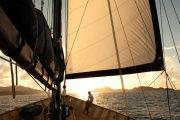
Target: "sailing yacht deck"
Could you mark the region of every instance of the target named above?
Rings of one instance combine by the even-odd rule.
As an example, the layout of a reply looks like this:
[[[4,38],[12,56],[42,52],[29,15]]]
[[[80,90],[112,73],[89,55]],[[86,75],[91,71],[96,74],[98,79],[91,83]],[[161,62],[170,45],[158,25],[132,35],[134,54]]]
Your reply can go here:
[[[85,101],[79,99],[71,96],[66,95],[68,96],[63,96],[63,101],[65,101],[64,103],[72,107],[72,108],[68,117],[67,116],[67,120],[134,120],[133,118],[129,118],[129,117],[114,111],[98,106],[94,104],[91,105],[89,109],[89,114],[84,113]],[[23,107],[17,109],[10,111],[9,111],[5,113],[0,115],[0,120],[20,120],[21,118],[19,115],[19,113]],[[24,107],[27,107],[35,105],[41,105],[43,108],[43,110],[40,115],[35,117],[34,120],[46,119],[46,120],[50,119],[43,113],[45,113],[45,109],[49,106],[50,99],[46,99],[26,106]]]
[[[91,105],[89,109],[89,114],[86,114],[84,110],[85,105],[85,101],[79,99],[71,96],[66,96],[66,99],[68,99],[69,99],[70,103],[70,107],[72,104],[73,110],[70,112],[73,113],[73,112],[75,113],[70,115],[78,120],[134,120],[130,118],[117,112],[101,107],[94,104]],[[70,120],[75,120],[73,119],[67,119]],[[67,100],[65,100],[67,101],[69,100]]]

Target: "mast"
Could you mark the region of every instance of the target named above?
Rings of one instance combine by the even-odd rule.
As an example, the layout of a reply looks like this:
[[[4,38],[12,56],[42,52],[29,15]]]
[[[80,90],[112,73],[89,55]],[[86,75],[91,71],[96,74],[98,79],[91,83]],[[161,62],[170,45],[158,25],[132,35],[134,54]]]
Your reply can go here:
[[[60,48],[60,43],[62,43],[61,38],[61,11],[62,1],[60,0],[54,0],[54,6],[53,4],[54,9],[54,13],[53,34],[53,38],[56,45],[54,45],[58,48],[55,48],[58,52]],[[59,76],[55,81],[56,89],[55,88],[52,92],[52,100],[53,104],[52,102],[53,107],[52,120],[61,120],[60,115],[61,117],[60,110],[60,104],[61,100],[60,95],[60,85],[62,80],[63,82],[63,74],[60,74],[60,78]],[[56,55],[61,53],[57,52],[55,55],[56,59],[58,55]]]

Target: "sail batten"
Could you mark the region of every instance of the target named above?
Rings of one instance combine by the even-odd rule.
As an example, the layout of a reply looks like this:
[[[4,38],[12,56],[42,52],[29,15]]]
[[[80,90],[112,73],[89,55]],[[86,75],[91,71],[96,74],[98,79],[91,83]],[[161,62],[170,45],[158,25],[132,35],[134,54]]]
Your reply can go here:
[[[67,48],[68,60],[66,70],[66,74],[67,78],[91,77],[102,76],[115,75],[119,74],[118,70],[119,70],[113,38],[111,23],[108,12],[108,5],[106,0],[89,0],[87,5],[87,1],[77,0],[76,3],[72,0],[68,0],[68,23]],[[114,0],[110,0],[111,6],[112,16],[117,43],[119,58],[121,59],[120,64],[122,70],[122,74],[130,74],[138,72],[154,71],[162,69],[163,65],[162,49],[160,36],[156,10],[155,4],[155,0],[116,0],[117,6],[115,5]],[[118,17],[120,13],[121,19]],[[123,29],[122,25],[123,23],[124,29]],[[81,22],[79,27],[80,20]]]

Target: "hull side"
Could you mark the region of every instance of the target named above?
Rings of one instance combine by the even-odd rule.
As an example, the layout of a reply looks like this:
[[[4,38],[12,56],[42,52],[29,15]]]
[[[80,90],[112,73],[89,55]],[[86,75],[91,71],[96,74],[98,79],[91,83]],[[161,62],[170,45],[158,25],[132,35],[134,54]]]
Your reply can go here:
[[[67,118],[67,120],[134,120],[134,119],[117,112],[98,106],[94,104],[91,104],[89,108],[89,113],[87,114],[84,110],[86,103],[86,102],[77,98],[71,96],[65,95],[67,96],[63,96],[62,99],[63,104],[65,104],[71,107],[71,108],[69,111],[70,114],[69,115]],[[39,115],[32,120],[49,120],[48,115],[49,117],[49,112],[46,112],[50,110],[49,105],[49,104],[51,100],[50,99],[46,99],[44,100],[39,101],[35,103],[33,103],[28,105],[14,110],[6,112],[0,115],[0,120],[18,120],[22,119],[19,114],[22,109],[22,108],[31,106],[36,105],[41,105],[43,109],[40,115]]]

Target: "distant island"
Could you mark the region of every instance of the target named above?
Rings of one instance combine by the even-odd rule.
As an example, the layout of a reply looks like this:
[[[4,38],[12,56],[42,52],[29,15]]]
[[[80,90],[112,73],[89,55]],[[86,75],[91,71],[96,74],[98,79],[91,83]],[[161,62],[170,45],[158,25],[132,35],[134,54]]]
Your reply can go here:
[[[140,86],[142,87],[136,87],[132,89],[126,89],[127,92],[138,92],[142,90],[143,89],[145,91],[151,91],[162,90],[166,90],[166,88],[161,88],[163,87],[157,88],[150,87],[144,86]],[[98,88],[92,91],[93,92],[120,92],[123,90],[119,89],[113,89],[109,87],[104,87],[102,88]],[[170,89],[168,90],[172,90],[174,89]]]
[[[113,89],[109,87],[104,87],[102,88],[98,88],[92,91],[93,92],[109,92],[120,91],[120,89]]]
[[[21,86],[17,86],[15,87],[16,93],[16,95],[22,95],[37,94],[44,94],[44,92],[40,90],[34,89],[27,87]],[[10,86],[6,87],[0,87],[0,96],[7,95],[12,95],[12,87]]]
[[[144,86],[139,86],[141,87],[136,87],[131,90],[132,91],[141,91],[142,89],[146,91],[150,91],[161,90],[166,90],[168,88],[164,88],[162,87],[156,88]],[[174,90],[171,88],[169,88],[169,90]]]

